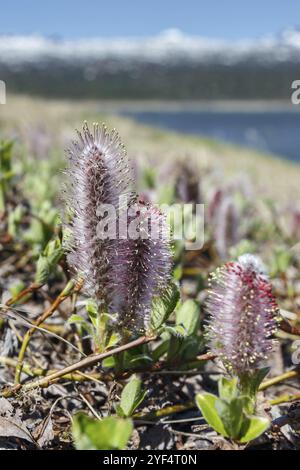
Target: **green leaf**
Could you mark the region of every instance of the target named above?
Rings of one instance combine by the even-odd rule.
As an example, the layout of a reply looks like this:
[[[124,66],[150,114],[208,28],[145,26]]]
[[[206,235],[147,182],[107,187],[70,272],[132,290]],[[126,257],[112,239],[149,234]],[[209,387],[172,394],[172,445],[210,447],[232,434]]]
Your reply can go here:
[[[197,303],[193,300],[189,299],[182,304],[178,309],[176,313],[176,325],[183,325],[185,329],[188,337],[189,336],[196,334],[198,329],[199,323],[199,307]]]
[[[120,339],[120,335],[117,333],[112,333],[107,342],[106,347],[106,348],[110,348],[116,346],[118,343]]]
[[[92,323],[95,329],[96,328],[97,330],[98,320],[98,307],[95,301],[90,299],[90,300],[87,301],[86,306],[86,310]]]
[[[228,402],[220,399],[216,401],[215,406],[218,413],[226,431],[229,437],[233,439],[237,439],[240,433],[240,430],[242,426],[244,417],[243,416],[243,399],[239,398],[233,398]]]
[[[18,205],[15,209],[10,211],[8,215],[8,233],[14,238],[15,238],[19,235],[20,229],[20,225],[22,221],[22,219],[25,213],[25,208],[20,205]]]
[[[263,367],[265,368],[258,369],[254,372],[251,378],[251,391],[250,389],[251,394],[256,394],[261,384],[270,371],[270,367]]]
[[[173,277],[176,281],[180,281],[180,278],[181,280],[183,274],[183,270],[182,266],[178,264],[174,269],[173,272]]]
[[[168,332],[169,333],[173,336],[177,338],[183,338],[187,336],[187,332],[183,325],[177,325],[175,326],[165,326],[164,331]]]
[[[121,406],[119,405],[121,404],[117,404],[116,406],[115,404],[115,410],[117,414],[120,418],[124,418],[126,417]]]
[[[102,362],[102,367],[105,369],[110,369],[115,367],[115,358],[112,356],[105,358]]]
[[[23,237],[26,242],[40,250],[40,246],[44,248],[51,238],[52,238],[55,226],[58,222],[58,213],[57,209],[53,207],[52,203],[49,201],[43,201],[41,207],[33,209],[33,213],[35,217],[31,218],[31,222],[29,228],[23,233]]]
[[[123,419],[115,417],[108,417],[101,420],[95,420],[82,413],[79,413],[75,415],[72,428],[73,436],[77,450],[121,450],[125,448],[133,430],[133,425],[131,419]]]
[[[188,336],[184,338],[180,345],[179,352],[181,362],[187,360],[185,361],[191,360],[195,358],[199,352],[201,346],[201,342],[202,342],[201,338],[196,336]]]
[[[69,324],[76,323],[86,323],[86,320],[84,318],[77,314],[72,314],[70,318],[69,317],[68,322]]]
[[[148,364],[152,362],[152,358],[149,355],[145,354],[137,354],[132,357],[129,357],[126,362],[126,366],[128,363],[129,369],[131,366],[138,365],[139,365],[139,363],[143,364],[148,363]]]
[[[126,385],[123,390],[121,396],[120,407],[122,411],[124,416],[127,417],[131,416],[135,410],[140,404],[143,400],[145,398],[146,392],[141,390],[141,380],[134,375],[133,375],[130,380]]]
[[[221,378],[218,383],[219,396],[222,400],[226,401],[230,401],[233,398],[237,397],[238,393],[238,389],[237,384],[238,382],[236,378],[230,379],[225,378],[227,377],[221,377]]]
[[[170,363],[175,362],[179,360],[183,343],[186,338],[183,335],[179,336],[174,327],[166,327],[165,331],[171,333],[168,347],[167,358],[167,362]],[[185,331],[182,326],[179,326],[183,331],[185,334]]]
[[[277,268],[279,272],[286,272],[286,271],[291,263],[292,261],[292,254],[287,250],[283,248],[282,251],[281,251],[276,254]]]
[[[37,262],[36,269],[35,282],[39,284],[45,284],[47,281],[49,277],[51,272],[49,264],[47,257],[40,255],[40,256]]]
[[[25,284],[24,282],[20,280],[16,280],[13,284],[9,286],[9,291],[12,297],[16,297],[24,288],[25,290]]]
[[[197,303],[192,300],[188,300],[180,305],[176,313],[176,326],[165,326],[163,331],[169,332],[172,336],[170,340],[169,348],[167,358],[168,362],[173,362],[179,360],[187,360],[193,358],[198,353],[200,345],[200,339],[197,335],[199,323],[199,308]]]
[[[36,269],[35,282],[41,284],[45,284],[47,281],[50,275],[55,269],[57,265],[63,254],[63,250],[59,239],[49,241],[44,250],[38,259]]]
[[[146,187],[146,188],[153,189],[155,188],[156,174],[156,170],[152,167],[147,167],[146,169],[145,167],[142,176],[143,182]]]
[[[151,330],[156,330],[160,328],[165,322],[169,317],[174,310],[176,306],[180,296],[178,288],[175,283],[171,283],[168,287],[163,293],[160,297],[155,297],[152,304],[152,309],[150,321],[150,326]]]
[[[239,440],[241,443],[245,443],[255,439],[258,437],[267,430],[270,425],[270,422],[268,418],[260,417],[256,416],[252,416],[247,418],[246,419],[242,427],[240,434]]]
[[[162,333],[161,337],[162,341],[161,342],[152,352],[152,358],[153,362],[154,362],[158,361],[161,357],[167,353],[169,347],[169,343],[170,339],[168,334],[165,332],[166,333]]]
[[[12,170],[11,160],[12,158],[12,151],[13,141],[5,141],[1,140],[0,143],[0,212],[5,211],[5,195],[9,181],[14,176],[14,172]]]
[[[1,140],[0,143],[0,174],[1,174],[12,171],[11,170],[12,151],[13,145],[13,141],[7,141]]]
[[[228,437],[228,433],[226,431],[223,423],[220,417],[216,408],[216,404],[219,400],[219,398],[212,394],[208,393],[205,393],[196,395],[196,403],[200,410],[204,418],[211,427],[217,432],[223,436]]]
[[[170,205],[172,205],[174,201],[174,196],[175,192],[174,189],[174,185],[170,184],[165,184],[160,186],[160,190],[158,196],[158,204],[161,205],[165,204]]]
[[[75,324],[79,325],[91,336],[93,336],[94,333],[92,325],[85,320],[84,318],[79,315],[75,314],[74,314],[68,319],[68,323],[71,324]]]
[[[242,239],[241,241],[234,246],[233,246],[229,248],[229,252],[230,258],[235,259],[236,259],[244,254],[251,253],[255,253],[256,249],[256,244],[251,241],[247,239]]]
[[[255,412],[256,404],[256,396],[242,395],[240,395],[240,399],[243,400],[243,410],[245,415],[251,415]]]

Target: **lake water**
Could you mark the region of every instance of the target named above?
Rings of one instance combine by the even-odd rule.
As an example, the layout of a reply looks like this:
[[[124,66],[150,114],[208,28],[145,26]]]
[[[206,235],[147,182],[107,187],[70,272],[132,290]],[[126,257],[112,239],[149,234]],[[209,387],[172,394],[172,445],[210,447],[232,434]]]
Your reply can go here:
[[[292,111],[278,111],[256,112],[258,111],[244,112],[236,111],[232,112],[224,111],[191,111],[168,111],[164,112],[150,111],[126,111],[121,113],[142,123],[190,134],[194,134],[208,137],[278,155],[283,157],[300,163],[300,113]]]

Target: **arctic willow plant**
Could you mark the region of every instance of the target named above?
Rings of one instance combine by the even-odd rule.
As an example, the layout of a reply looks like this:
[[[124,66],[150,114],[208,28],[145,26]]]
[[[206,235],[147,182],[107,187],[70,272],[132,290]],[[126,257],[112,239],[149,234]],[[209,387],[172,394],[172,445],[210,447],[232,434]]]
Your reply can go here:
[[[260,259],[252,255],[246,254],[239,257],[237,262],[227,263],[211,275],[207,307],[209,317],[207,332],[212,353],[217,355],[232,378],[222,377],[219,383],[219,397],[207,393],[198,395],[196,399],[204,417],[215,430],[225,436],[242,442],[246,442],[253,439],[262,433],[269,425],[268,419],[254,416],[256,404],[256,396],[260,383],[268,372],[268,368],[260,368],[262,362],[267,359],[273,345],[272,337],[276,329],[278,309],[272,288]]]
[[[105,126],[94,125],[92,133],[86,124],[69,151],[70,164],[67,170],[68,182],[65,192],[66,210],[65,223],[68,254],[67,258],[70,266],[84,282],[83,291],[96,302],[96,309],[91,309],[94,327],[103,333],[112,318],[112,314],[116,314],[114,325],[118,325],[118,331],[123,334],[125,330],[132,332],[148,327],[152,301],[154,297],[160,295],[168,285],[171,268],[171,258],[168,233],[165,216],[156,208],[140,201],[132,189],[132,179],[129,164],[118,134],[114,131],[109,135]],[[105,221],[105,227],[117,227],[112,235],[109,231],[105,237],[99,229]],[[120,231],[120,227],[125,222],[125,233]]]

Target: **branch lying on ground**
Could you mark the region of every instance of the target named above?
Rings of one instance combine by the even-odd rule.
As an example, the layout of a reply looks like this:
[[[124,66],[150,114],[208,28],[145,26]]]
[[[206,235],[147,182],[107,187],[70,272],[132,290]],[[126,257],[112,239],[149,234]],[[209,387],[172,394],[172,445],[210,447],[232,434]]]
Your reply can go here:
[[[179,371],[177,370],[178,364],[172,364],[172,367],[177,366],[175,370],[171,368],[169,363],[164,361],[156,363],[145,369],[135,368],[121,372],[120,374],[114,374],[110,372],[102,373],[92,371],[87,374],[84,374],[78,371],[61,376],[60,379],[82,382],[88,380],[94,380],[106,382],[110,381],[116,378],[122,380],[129,378],[132,374],[137,373],[151,374],[168,373],[184,374],[189,372],[190,370],[194,370],[194,374],[199,373],[196,368],[202,365],[206,361],[214,359],[215,356],[207,353],[197,356],[197,359],[188,363],[184,364],[184,369]],[[23,363],[23,367],[22,372],[30,377],[45,377],[58,371],[57,369],[49,370],[38,367],[32,367],[27,363]],[[8,367],[17,368],[18,361],[14,359],[2,356],[0,356],[0,363]]]
[[[155,340],[157,336],[143,336],[131,342],[100,354],[94,354],[87,357],[73,364],[55,372],[44,377],[38,380],[29,382],[23,385],[22,384],[18,384],[10,388],[6,389],[1,392],[1,396],[8,397],[16,393],[21,390],[28,390],[40,387],[47,387],[56,382],[60,378],[66,375],[85,368],[100,362],[104,359],[115,355],[140,345],[148,343]]]

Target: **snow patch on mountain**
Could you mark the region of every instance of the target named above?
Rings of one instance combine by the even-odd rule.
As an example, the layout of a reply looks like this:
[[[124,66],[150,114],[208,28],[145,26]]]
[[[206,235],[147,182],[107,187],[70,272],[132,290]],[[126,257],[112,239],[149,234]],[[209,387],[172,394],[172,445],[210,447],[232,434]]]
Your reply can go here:
[[[176,29],[171,29],[161,33],[157,36],[145,38],[118,38],[108,39],[102,38],[71,40],[57,40],[36,35],[32,36],[0,36],[0,62],[10,64],[32,63],[50,60],[61,60],[65,62],[79,62],[111,60],[122,61],[133,61],[167,63],[177,61],[206,62],[216,62],[228,64],[234,63],[244,60],[253,59],[261,62],[300,61],[300,31],[293,29],[284,30],[279,36],[270,36],[257,39],[233,41],[214,39],[196,36],[189,36]]]

